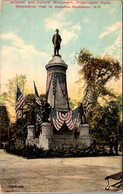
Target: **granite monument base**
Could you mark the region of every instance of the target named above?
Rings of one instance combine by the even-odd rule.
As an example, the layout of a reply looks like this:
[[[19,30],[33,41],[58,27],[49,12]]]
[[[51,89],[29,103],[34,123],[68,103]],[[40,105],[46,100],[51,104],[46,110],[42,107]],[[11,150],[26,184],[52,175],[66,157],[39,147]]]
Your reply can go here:
[[[29,125],[28,128],[28,135],[26,141],[26,145],[30,145],[34,146],[35,145],[39,148],[44,148],[45,150],[52,149],[57,147],[72,146],[81,145],[85,144],[86,146],[90,146],[92,142],[89,133],[89,124],[80,124],[79,129],[80,129],[80,133],[78,137],[76,139],[74,135],[75,134],[69,135],[53,134],[53,126],[48,122],[43,122],[42,125],[42,133],[40,132],[39,138],[35,138],[34,132],[35,130],[35,126],[33,125]]]
[[[51,138],[53,134],[53,129],[50,123],[48,122],[43,122],[42,125],[42,133],[40,133],[39,139],[39,143],[38,147],[40,148],[41,147],[47,150],[51,148],[50,147]]]
[[[27,128],[28,133],[26,141],[26,145],[30,145],[33,146],[38,144],[38,138],[35,138],[35,125],[28,125]]]
[[[86,146],[90,146],[92,142],[90,138],[89,131],[90,127],[89,124],[81,124],[79,125],[80,133],[79,137],[81,140],[82,138],[83,144],[86,144]]]

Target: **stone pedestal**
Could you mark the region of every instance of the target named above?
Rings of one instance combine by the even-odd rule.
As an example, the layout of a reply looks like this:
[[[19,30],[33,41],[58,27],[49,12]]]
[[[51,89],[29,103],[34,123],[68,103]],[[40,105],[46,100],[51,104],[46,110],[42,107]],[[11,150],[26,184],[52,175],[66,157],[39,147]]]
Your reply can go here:
[[[28,132],[26,141],[26,145],[34,145],[35,143],[34,144],[35,139],[34,141],[35,137],[35,125],[28,125],[27,128]]]
[[[79,138],[82,139],[82,143],[88,145],[86,146],[90,146],[92,142],[90,138],[89,132],[89,128],[90,128],[89,124],[81,124],[79,125],[80,133]]]
[[[53,130],[51,124],[47,122],[43,122],[42,125],[42,134],[40,134],[39,139],[39,147],[41,147],[47,150],[50,149],[50,145],[51,137],[53,134]]]
[[[35,125],[29,125],[27,126],[28,134],[27,138],[30,138],[28,139],[33,138],[35,137]]]

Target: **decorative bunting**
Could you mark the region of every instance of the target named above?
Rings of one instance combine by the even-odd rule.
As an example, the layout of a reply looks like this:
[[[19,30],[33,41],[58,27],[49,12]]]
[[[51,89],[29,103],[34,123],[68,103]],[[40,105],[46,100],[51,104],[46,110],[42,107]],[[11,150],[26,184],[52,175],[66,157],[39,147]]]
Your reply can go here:
[[[57,111],[54,109],[51,110],[51,115],[53,122],[54,125],[57,130],[61,130],[60,129],[64,123],[65,122],[68,128],[68,129],[72,130],[74,128],[76,121],[77,117],[79,116],[80,108],[76,108],[75,110],[67,112],[68,113],[64,113]]]
[[[72,120],[72,111],[68,111],[70,112],[66,113],[65,118],[65,122],[68,128],[71,130],[74,128],[76,122],[74,118],[74,120]]]
[[[64,122],[65,116],[64,114],[58,111],[55,111],[53,108],[51,112],[52,120],[54,125],[57,130],[61,130],[60,129],[62,126]]]
[[[49,73],[47,76],[46,90],[46,95],[48,98],[48,95],[50,88],[53,75],[52,73]]]

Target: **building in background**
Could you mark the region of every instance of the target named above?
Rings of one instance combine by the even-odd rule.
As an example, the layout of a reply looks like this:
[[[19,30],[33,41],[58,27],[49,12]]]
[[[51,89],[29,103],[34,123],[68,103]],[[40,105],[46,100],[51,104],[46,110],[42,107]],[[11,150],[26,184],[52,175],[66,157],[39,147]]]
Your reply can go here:
[[[0,106],[0,147],[1,149],[2,145],[7,143],[9,138],[9,126],[10,122],[6,106],[2,105],[1,103]]]

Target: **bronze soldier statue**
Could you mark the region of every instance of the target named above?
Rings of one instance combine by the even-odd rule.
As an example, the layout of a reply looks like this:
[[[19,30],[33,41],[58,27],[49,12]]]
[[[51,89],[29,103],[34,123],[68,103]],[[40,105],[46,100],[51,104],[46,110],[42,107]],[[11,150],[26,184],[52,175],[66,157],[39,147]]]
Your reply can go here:
[[[56,29],[56,34],[53,36],[52,40],[54,47],[54,55],[57,56],[55,55],[59,56],[60,44],[62,40],[60,34],[59,36],[59,31],[60,30]]]
[[[36,123],[36,117],[35,106],[33,105],[31,110],[30,113],[30,123],[31,125],[35,125]]]
[[[81,102],[80,107],[80,114],[81,124],[86,123],[87,123],[85,115],[83,108],[83,104]],[[83,121],[84,119],[84,123]],[[82,120],[82,118],[83,118],[83,119]]]
[[[42,118],[43,122],[49,122],[48,119],[49,119],[49,115],[51,110],[51,106],[50,105],[47,101],[47,98],[46,101],[44,105],[43,106],[43,120]]]
[[[75,139],[78,139],[79,137],[80,131],[79,130],[79,126],[78,128],[77,124],[75,124],[74,131],[74,135]]]

